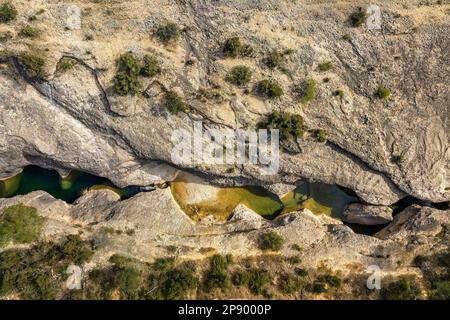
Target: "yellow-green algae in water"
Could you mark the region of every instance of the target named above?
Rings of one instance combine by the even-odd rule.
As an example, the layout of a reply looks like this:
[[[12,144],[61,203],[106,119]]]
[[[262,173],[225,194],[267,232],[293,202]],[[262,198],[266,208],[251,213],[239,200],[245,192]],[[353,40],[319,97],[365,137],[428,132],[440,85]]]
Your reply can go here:
[[[261,187],[228,187],[220,188],[215,201],[207,200],[192,204],[187,203],[188,194],[187,190],[189,182],[181,179],[170,184],[171,190],[174,198],[184,212],[194,220],[198,221],[208,215],[212,215],[219,220],[226,220],[230,218],[233,211],[237,205],[242,204],[259,214],[268,219],[272,219],[280,215],[306,208],[317,214],[324,214],[336,217],[340,217],[346,205],[352,202],[358,202],[357,198],[349,195],[336,185],[331,185],[319,183],[304,183],[280,199],[278,196]]]
[[[12,177],[2,180],[0,180],[0,198],[13,196],[12,195],[20,188],[20,183],[22,175],[22,173],[20,173]]]
[[[182,180],[171,182],[170,187],[174,198],[184,212],[194,220],[198,221],[208,215],[212,215],[219,220],[226,220],[230,218],[232,212],[239,204],[243,204],[260,215],[268,219],[272,219],[283,210],[283,205],[278,197],[261,187],[252,186],[250,187],[228,187],[220,188],[217,195],[217,199],[214,201],[207,200],[192,204],[187,203],[186,199],[188,198],[187,189],[189,182]]]

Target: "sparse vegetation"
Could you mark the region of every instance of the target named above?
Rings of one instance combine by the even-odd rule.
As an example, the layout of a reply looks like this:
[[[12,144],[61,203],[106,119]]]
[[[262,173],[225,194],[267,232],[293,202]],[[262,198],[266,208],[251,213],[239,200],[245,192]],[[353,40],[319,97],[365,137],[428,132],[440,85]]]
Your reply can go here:
[[[215,255],[210,258],[210,268],[206,276],[204,284],[205,289],[209,291],[214,288],[224,288],[229,286],[230,280],[228,272],[228,267],[232,264],[232,259],[231,255],[223,256],[219,255]]]
[[[3,213],[0,217],[0,248],[11,242],[13,243],[22,244],[31,243],[35,241],[39,238],[42,229],[43,219],[39,214],[36,208],[26,206],[19,204],[3,209]]]
[[[77,63],[77,61],[73,59],[65,57],[59,61],[57,66],[57,70],[61,72],[65,72],[72,69]]]
[[[296,115],[287,113],[274,112],[268,116],[266,120],[262,121],[258,126],[259,128],[264,129],[279,129],[280,140],[291,140],[303,136],[304,132],[304,124],[303,119],[300,115]]]
[[[290,256],[292,257],[288,257],[287,260],[290,264],[300,264],[302,261],[300,257],[298,256]]]
[[[36,38],[39,34],[38,30],[28,25],[26,26],[25,26],[21,29],[20,34],[21,35],[25,37],[32,38]]]
[[[380,86],[377,91],[377,95],[379,99],[384,100],[386,100],[391,94],[391,90],[388,88],[384,86]]]
[[[275,50],[271,52],[270,52],[266,58],[265,60],[265,64],[270,68],[273,69],[278,68],[282,66],[284,62],[284,55],[281,53]]]
[[[386,300],[414,300],[419,298],[419,289],[416,283],[411,279],[406,278],[402,278],[402,279],[392,282],[385,286],[381,290],[381,296]]]
[[[156,270],[163,271],[167,271],[174,268],[175,264],[175,259],[172,257],[168,257],[170,258],[160,258],[156,259],[154,263],[154,267]]]
[[[332,69],[332,63],[331,61],[327,61],[327,62],[320,63],[318,66],[318,69],[322,72],[328,71]]]
[[[340,278],[334,275],[330,274],[324,274],[319,276],[313,284],[313,292],[316,293],[322,293],[327,292],[329,288],[340,288],[342,282]]]
[[[323,143],[327,141],[328,136],[328,132],[326,130],[322,129],[317,129],[315,130],[314,131],[314,135],[318,142],[319,142]]]
[[[173,22],[168,22],[163,25],[159,26],[156,32],[156,36],[163,42],[167,44],[172,43],[177,41],[180,35],[180,31],[178,25]]]
[[[0,23],[7,23],[15,19],[16,18],[18,13],[14,6],[10,3],[5,3],[0,5]]]
[[[236,66],[231,69],[231,70],[228,75],[227,74],[226,80],[238,86],[242,86],[246,85],[250,82],[252,74],[251,69],[245,66]]]
[[[136,94],[140,93],[141,89],[142,89],[142,85],[138,78],[137,77],[132,75],[125,72],[118,72],[115,77],[115,82],[114,89],[116,93],[122,96],[125,96],[131,94],[135,95]]]
[[[264,234],[261,236],[259,246],[260,249],[263,250],[279,251],[282,247],[284,243],[284,239],[278,234],[277,233],[272,231]]]
[[[254,52],[254,49],[249,45],[241,42],[240,38],[238,37],[234,37],[227,39],[224,45],[223,49],[223,53],[225,57],[231,58],[244,57],[248,57],[253,56]]]
[[[363,8],[361,7],[360,7],[351,15],[350,19],[351,23],[354,27],[358,27],[365,23],[367,19],[367,15]]]
[[[351,41],[352,40],[352,36],[350,34],[346,33],[347,34],[344,34],[342,38],[347,41]]]
[[[185,112],[189,109],[183,100],[177,93],[173,91],[170,91],[166,93],[165,98],[165,106],[169,112],[176,114],[176,113],[181,112]]]
[[[339,89],[335,91],[335,96],[337,96],[341,98],[345,97],[344,96],[344,91],[341,89]]]
[[[44,59],[36,55],[29,53],[25,53],[21,55],[20,54],[19,60],[21,63],[25,68],[27,72],[31,77],[35,77],[42,76],[45,64],[45,63]]]
[[[303,282],[295,275],[291,274],[284,274],[280,279],[279,287],[281,291],[285,294],[294,294],[300,290],[303,286]]]
[[[392,156],[392,161],[399,165],[403,163],[404,161],[404,156],[400,154],[397,154]]]
[[[300,102],[304,104],[306,104],[310,102],[314,99],[315,99],[316,93],[316,81],[312,78],[308,80],[307,81],[304,87],[301,91]]]
[[[252,268],[252,269],[241,271],[235,274],[235,284],[239,286],[246,286],[253,294],[258,295],[264,294],[265,287],[272,282],[272,277],[269,271],[259,268]]]
[[[143,65],[140,72],[142,76],[147,77],[153,77],[160,72],[159,64],[157,59],[154,57],[149,55],[145,55],[143,59],[144,61]]]
[[[266,79],[261,81],[260,81],[257,86],[257,92],[261,95],[266,97],[270,99],[278,98],[282,96],[283,94],[283,90],[281,86],[276,82],[272,80],[268,80]]]

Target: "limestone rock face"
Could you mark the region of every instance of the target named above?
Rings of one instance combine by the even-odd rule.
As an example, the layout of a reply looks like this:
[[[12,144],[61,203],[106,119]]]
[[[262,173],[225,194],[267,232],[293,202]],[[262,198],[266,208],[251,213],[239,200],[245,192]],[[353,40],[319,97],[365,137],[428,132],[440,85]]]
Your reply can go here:
[[[49,48],[44,52],[36,52],[45,58],[44,80],[27,77],[17,61],[0,72],[0,173],[2,178],[15,173],[28,163],[61,170],[77,169],[108,178],[118,185],[145,185],[174,179],[178,169],[187,169],[204,175],[211,181],[228,185],[244,184],[251,180],[261,184],[290,183],[304,179],[336,184],[352,189],[366,202],[377,205],[390,205],[408,194],[424,200],[441,202],[450,200],[449,89],[450,68],[447,62],[450,44],[447,5],[437,5],[431,10],[417,5],[417,1],[390,1],[382,6],[382,29],[351,28],[351,41],[342,40],[343,30],[348,27],[348,18],[355,9],[352,3],[316,3],[308,1],[220,1],[210,5],[200,1],[151,1],[134,0],[125,2],[96,3],[88,6],[84,1],[72,1],[71,5],[77,5],[90,12],[82,16],[82,30],[67,30],[64,25],[67,12],[66,3],[52,2],[38,5],[47,12],[35,23],[43,35],[28,42],[35,48]],[[254,127],[270,112],[280,109],[303,116],[309,128],[322,128],[328,130],[328,143],[318,143],[310,133],[294,142],[294,152],[282,152],[279,173],[272,176],[263,176],[251,165],[230,167],[199,164],[174,165],[171,158],[173,132],[182,128],[192,133],[193,121],[202,121],[205,128],[229,129]],[[118,57],[129,50],[137,55],[152,54],[161,62],[161,73],[151,79],[143,79],[143,94],[124,98],[116,96],[113,89]],[[268,76],[279,82],[285,93],[280,99],[266,100],[238,88],[224,80],[231,67],[242,63],[252,68],[253,76],[249,88]],[[226,39],[236,35],[254,48],[254,58],[225,59],[220,52]],[[184,31],[176,44],[165,46],[154,36],[155,29],[167,20],[175,21]],[[170,90],[179,91],[191,109],[187,114],[170,114],[164,107],[164,93]],[[299,106],[296,88],[312,77],[317,83],[317,97],[306,107]],[[285,58],[283,70],[268,70],[261,62],[271,50],[283,51],[293,49]],[[20,36],[0,43],[0,50],[6,50],[14,57],[25,51],[28,46]],[[18,21],[26,21],[26,12],[32,9],[29,1],[17,0]],[[77,64],[65,72],[56,69],[62,57],[76,58]],[[374,94],[381,85],[389,87],[392,93],[388,100],[379,100]],[[327,71],[318,71],[318,64],[331,60],[332,68]],[[6,28],[17,34],[21,25],[9,24]],[[345,91],[344,98],[332,94],[338,87]],[[88,25],[93,40],[84,40]]]
[[[392,209],[388,207],[384,206],[374,206],[361,204],[357,203],[354,203],[347,206],[343,214],[343,221],[350,223],[354,223],[364,225],[380,225],[389,223],[393,220]]]

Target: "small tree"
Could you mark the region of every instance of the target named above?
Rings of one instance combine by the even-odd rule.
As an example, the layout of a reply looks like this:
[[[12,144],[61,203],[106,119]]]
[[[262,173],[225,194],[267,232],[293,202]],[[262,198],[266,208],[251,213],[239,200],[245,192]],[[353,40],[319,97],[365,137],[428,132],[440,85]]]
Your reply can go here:
[[[272,99],[280,97],[283,95],[283,90],[281,86],[276,82],[274,81],[265,79],[265,80],[260,81],[257,86],[257,92],[261,95],[266,97],[270,99]]]
[[[268,250],[275,251],[279,251],[282,247],[284,243],[284,241],[282,237],[278,234],[277,233],[272,231],[262,235],[260,239],[260,241],[259,245],[260,249],[265,251]]]
[[[159,26],[156,32],[157,37],[163,42],[167,44],[168,43],[177,41],[180,35],[180,31],[178,25],[173,22],[168,22],[163,25]]]
[[[227,74],[226,80],[238,86],[242,86],[246,85],[250,82],[252,75],[250,68],[240,65],[241,66],[236,66],[232,68],[228,75]]]

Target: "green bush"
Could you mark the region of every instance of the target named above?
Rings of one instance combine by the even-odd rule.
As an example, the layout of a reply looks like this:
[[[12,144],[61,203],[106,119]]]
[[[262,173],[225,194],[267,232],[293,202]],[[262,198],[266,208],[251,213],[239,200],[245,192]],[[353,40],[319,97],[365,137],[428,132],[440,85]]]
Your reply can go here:
[[[284,61],[284,55],[281,53],[277,51],[274,51],[270,52],[265,60],[265,64],[270,68],[272,69],[281,67],[283,65]]]
[[[282,237],[278,234],[274,231],[263,234],[260,239],[259,247],[261,250],[265,250],[278,251],[283,247],[284,241]]]
[[[323,72],[328,71],[332,69],[332,63],[331,61],[327,61],[327,62],[320,63],[318,66],[319,70]]]
[[[210,290],[214,288],[224,288],[228,286],[230,281],[228,272],[228,268],[232,262],[232,258],[231,255],[224,256],[218,255],[214,255],[210,260],[210,268],[206,276],[204,285],[206,290]]]
[[[44,59],[40,57],[30,53],[25,53],[21,55],[20,54],[19,60],[21,63],[25,68],[27,72],[31,77],[35,77],[42,76],[45,64],[45,63]]]
[[[312,290],[315,293],[325,293],[327,290],[326,284],[325,283],[316,281],[313,285]]]
[[[344,91],[341,89],[339,89],[335,91],[335,95],[342,98],[344,97]]]
[[[387,99],[391,94],[391,90],[388,88],[384,86],[380,86],[377,91],[377,97],[383,100]]]
[[[170,300],[179,299],[183,298],[186,292],[189,290],[195,289],[198,283],[198,280],[193,271],[189,270],[181,269],[178,270],[177,269],[169,271],[166,275],[166,278],[162,285],[162,296],[166,299]]]
[[[18,12],[17,11],[12,4],[8,3],[3,3],[5,4],[0,5],[0,23],[5,23],[9,22],[13,20],[17,17]]]
[[[248,276],[248,281],[247,286],[250,291],[254,294],[256,295],[260,295],[264,293],[264,290],[266,286],[272,282],[272,277],[269,271],[263,269],[255,268],[248,271],[247,270]]]
[[[355,12],[351,15],[350,20],[352,24],[354,27],[358,27],[365,23],[367,19],[367,15],[363,8],[361,7],[359,7],[356,12]]]
[[[300,102],[304,104],[306,104],[314,99],[316,95],[316,81],[312,78],[307,81],[305,86],[302,91],[301,97],[300,98]]]
[[[315,130],[314,131],[314,135],[318,142],[319,142],[323,143],[327,141],[328,136],[328,132],[326,130],[322,129],[317,129]]]
[[[32,38],[36,38],[39,34],[38,30],[37,30],[32,27],[28,25],[26,26],[25,26],[21,29],[20,34],[25,37]]]
[[[149,55],[145,55],[144,58],[144,63],[142,67],[140,72],[142,76],[149,77],[153,77],[157,74],[158,74],[160,70],[158,60],[154,57]]]
[[[239,37],[233,37],[226,40],[223,49],[223,53],[225,57],[231,58],[244,57],[248,57],[253,56],[254,52],[254,50],[250,45],[241,43],[241,41]]]
[[[36,208],[25,206],[21,204],[17,204],[3,209],[3,213],[0,217],[0,247],[6,246],[9,242],[18,243],[31,243],[39,238],[42,228],[44,219],[40,216]]]
[[[127,74],[132,75],[137,77],[140,73],[142,68],[142,64],[136,56],[131,52],[127,52],[120,57],[119,62],[119,71],[125,72]]]
[[[130,267],[121,267],[115,268],[113,270],[114,279],[114,283],[115,287],[119,288],[122,292],[132,297],[136,294],[140,286],[141,282],[141,275],[139,271],[134,268]]]
[[[163,25],[159,26],[156,32],[156,36],[163,42],[167,44],[167,43],[174,42],[178,39],[180,35],[180,31],[178,25],[173,22],[168,22]]]
[[[75,264],[81,265],[90,260],[90,259],[94,253],[91,248],[90,245],[83,241],[79,235],[68,235],[66,240],[61,247],[61,251],[65,260],[69,261]]]
[[[339,288],[341,285],[341,279],[338,277],[334,275],[330,274],[326,274],[318,277],[318,281],[321,282],[325,283],[330,286],[335,288]]]
[[[403,278],[401,279],[390,283],[386,286],[381,289],[381,295],[383,299],[388,300],[414,300],[418,298],[419,290],[415,282],[410,280],[411,279]]]
[[[166,93],[165,98],[165,106],[169,111],[170,112],[175,114],[179,112],[185,112],[189,109],[185,103],[182,99],[177,93],[173,91],[170,91]]]
[[[351,35],[347,33],[345,34],[344,34],[342,38],[347,41],[351,41],[352,39]]]
[[[288,258],[287,257],[287,261],[292,264],[300,264],[302,261],[300,257],[298,256],[292,256]]]
[[[297,275],[301,277],[305,277],[309,274],[307,270],[303,268],[295,268],[294,271]]]
[[[154,265],[154,269],[162,271],[167,271],[171,269],[175,266],[175,258],[171,257],[167,257],[169,258],[159,258],[155,260]]]
[[[142,85],[137,76],[130,74],[125,73],[127,72],[118,72],[115,77],[115,82],[114,89],[116,93],[122,96],[125,96],[131,94],[135,95],[136,94],[140,93],[142,88]]]
[[[297,276],[290,274],[284,274],[280,279],[279,286],[280,290],[285,294],[293,294],[297,292],[303,287],[303,283]]]
[[[58,71],[65,72],[72,69],[77,63],[77,61],[73,59],[64,57],[66,58],[62,58],[58,63],[57,68]]]
[[[257,86],[257,92],[261,95],[266,97],[270,99],[281,97],[283,94],[283,90],[282,88],[277,82],[270,80],[265,79],[265,80],[260,81]]]
[[[251,69],[245,66],[236,66],[231,69],[231,70],[228,75],[227,74],[226,80],[238,86],[242,86],[246,85],[250,82],[252,75]]]
[[[440,281],[436,283],[436,288],[433,292],[431,298],[437,300],[450,300],[450,280],[445,280],[447,281]]]
[[[420,267],[422,266],[424,262],[428,261],[428,258],[422,255],[418,255],[414,258],[413,262],[416,267]]]
[[[280,138],[282,141],[295,139],[304,135],[304,124],[303,119],[300,115],[296,115],[287,113],[273,112],[263,121],[257,126],[261,129],[279,129]]]

